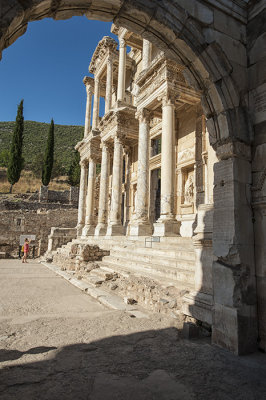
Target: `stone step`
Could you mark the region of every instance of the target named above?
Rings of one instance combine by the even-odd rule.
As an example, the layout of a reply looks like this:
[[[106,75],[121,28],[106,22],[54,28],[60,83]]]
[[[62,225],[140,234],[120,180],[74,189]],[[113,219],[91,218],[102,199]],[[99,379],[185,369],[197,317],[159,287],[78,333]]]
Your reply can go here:
[[[96,277],[101,280],[106,281],[110,280],[114,278],[114,275],[118,275],[113,271],[111,272],[107,270],[100,267],[99,268],[95,268],[91,271],[89,275],[92,276]]]
[[[138,263],[142,263],[142,262],[154,265],[160,265],[162,268],[167,267],[177,268],[186,270],[194,272],[195,268],[195,259],[191,260],[183,259],[174,257],[172,258],[150,254],[143,254],[136,251],[123,251],[116,249],[118,250],[110,250],[110,257],[117,259],[123,259],[124,263],[133,262]]]
[[[110,254],[116,254],[119,252],[122,254],[126,253],[129,254],[135,254],[142,255],[146,257],[155,258],[158,260],[160,257],[160,261],[166,259],[172,260],[173,259],[178,260],[178,259],[191,261],[195,262],[195,254],[194,250],[188,250],[185,248],[178,250],[167,250],[159,248],[153,249],[155,248],[135,247],[129,247],[113,246],[111,249]]]
[[[187,291],[192,291],[194,288],[194,280],[193,283],[187,281],[185,282],[181,280],[174,279],[151,274],[151,273],[146,274],[145,272],[141,272],[132,270],[133,269],[129,270],[122,266],[117,264],[107,263],[102,260],[100,267],[101,269],[106,271],[110,273],[117,273],[121,276],[130,280],[130,276],[143,277],[150,279],[156,282],[159,287],[164,288],[174,287],[180,291],[186,290]]]
[[[176,267],[168,266],[164,266],[152,263],[144,262],[145,261],[140,262],[140,261],[137,262],[119,257],[106,256],[100,264],[102,266],[111,266],[116,272],[116,266],[121,267],[125,271],[137,273],[141,275],[161,277],[163,278],[181,281],[186,282],[193,284],[194,282],[194,271]]]

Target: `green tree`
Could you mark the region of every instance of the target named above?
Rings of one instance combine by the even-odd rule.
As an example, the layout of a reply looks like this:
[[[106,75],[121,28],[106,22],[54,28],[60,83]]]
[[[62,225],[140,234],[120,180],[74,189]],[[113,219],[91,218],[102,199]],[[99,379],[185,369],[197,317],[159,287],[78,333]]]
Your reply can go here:
[[[8,165],[7,174],[8,180],[11,185],[10,188],[10,193],[12,192],[12,188],[15,183],[19,181],[22,169],[23,169],[23,159],[22,155],[23,137],[24,126],[23,107],[23,99],[18,106],[15,126],[13,134]]]
[[[53,119],[52,119],[50,124],[48,136],[46,149],[45,153],[44,158],[42,173],[42,182],[44,186],[48,186],[49,183],[51,178],[53,166],[54,156],[54,123]]]
[[[9,150],[5,149],[0,152],[0,166],[3,167],[8,167],[10,156]]]
[[[68,173],[68,182],[71,186],[75,186],[79,185],[80,179],[80,163],[79,165],[80,159],[80,155],[78,151],[75,151],[73,160],[70,166]]]

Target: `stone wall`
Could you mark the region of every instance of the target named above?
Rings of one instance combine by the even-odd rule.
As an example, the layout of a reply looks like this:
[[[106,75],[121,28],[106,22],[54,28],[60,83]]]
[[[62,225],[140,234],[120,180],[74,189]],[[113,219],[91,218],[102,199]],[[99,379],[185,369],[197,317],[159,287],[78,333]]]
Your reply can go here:
[[[36,235],[36,249],[38,248],[40,239],[41,240],[40,249],[40,254],[43,254],[47,250],[48,240],[48,236],[53,226],[73,228],[77,225],[77,209],[60,207],[48,209],[49,208],[40,208],[40,204],[36,210],[35,203],[31,209],[29,204],[27,209],[24,204],[24,208],[14,209],[8,209],[2,206],[1,212],[0,229],[0,252],[5,252],[7,256],[14,257],[18,256],[19,244],[19,239],[22,234]]]
[[[252,178],[253,183],[252,188],[252,202],[254,213],[255,253],[258,311],[259,317],[259,345],[261,349],[266,350],[266,255],[265,251],[266,245],[266,144],[266,77],[265,73],[266,69],[266,4],[264,0],[255,0],[250,2],[248,26],[247,25],[248,47],[249,100],[253,117],[254,139],[253,143]]]
[[[77,207],[78,205],[79,191],[79,187],[72,187],[68,190],[61,191],[49,190],[48,187],[42,186],[40,188],[39,194],[35,194],[31,196],[31,200],[39,200],[39,202],[48,202],[64,204],[70,204],[74,207]]]

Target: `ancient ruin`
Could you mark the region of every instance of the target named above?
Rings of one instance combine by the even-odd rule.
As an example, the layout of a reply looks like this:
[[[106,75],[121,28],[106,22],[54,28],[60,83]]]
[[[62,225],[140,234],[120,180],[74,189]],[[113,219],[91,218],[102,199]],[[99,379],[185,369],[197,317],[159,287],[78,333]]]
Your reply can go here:
[[[221,0],[134,1],[130,0],[47,2],[43,0],[28,2],[13,1],[12,6],[5,5],[2,12],[0,48],[5,48],[26,30],[27,22],[49,16],[59,20],[84,14],[89,18],[116,22],[113,31],[118,37],[119,49],[113,39],[106,37],[99,43],[90,64],[90,71],[95,75],[84,79],[87,91],[87,108],[84,140],[77,145],[82,159],[77,246],[85,243],[111,252],[101,260],[102,267],[125,274],[133,273],[135,287],[140,287],[139,276],[154,280],[147,293],[166,279],[171,281],[175,289],[180,288],[177,309],[212,327],[212,341],[239,354],[251,352],[258,348],[266,350],[265,283],[265,175],[265,6],[265,1],[239,0],[235,1]],[[98,207],[94,206],[95,163],[101,163],[100,194]],[[99,119],[99,97],[105,98],[105,116]],[[68,257],[73,243],[61,250]],[[92,111],[92,130],[89,122]],[[157,295],[147,301],[156,301]]]

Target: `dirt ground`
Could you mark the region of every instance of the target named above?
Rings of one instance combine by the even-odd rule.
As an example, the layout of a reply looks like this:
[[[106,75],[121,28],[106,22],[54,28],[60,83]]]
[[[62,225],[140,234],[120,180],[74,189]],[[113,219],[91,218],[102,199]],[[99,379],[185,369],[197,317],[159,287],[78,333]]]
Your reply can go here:
[[[77,400],[81,399],[96,400],[184,400],[208,399],[221,400],[266,400],[266,355],[261,353],[243,357],[237,357],[222,349],[212,346],[207,338],[190,341],[181,339],[173,321],[157,314],[149,314],[147,318],[132,318],[129,313],[108,309],[42,265],[31,261],[26,265],[16,260],[0,260],[0,400]]]

